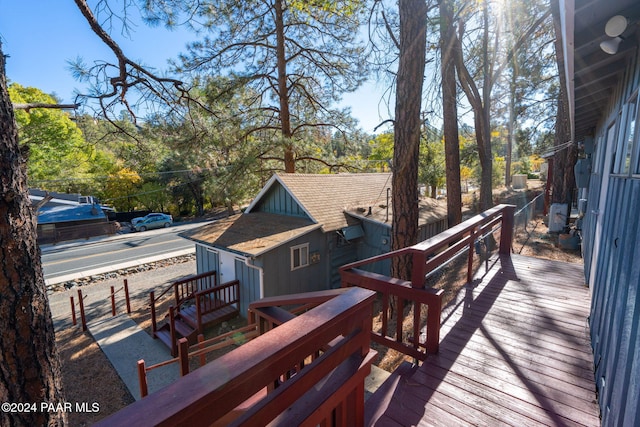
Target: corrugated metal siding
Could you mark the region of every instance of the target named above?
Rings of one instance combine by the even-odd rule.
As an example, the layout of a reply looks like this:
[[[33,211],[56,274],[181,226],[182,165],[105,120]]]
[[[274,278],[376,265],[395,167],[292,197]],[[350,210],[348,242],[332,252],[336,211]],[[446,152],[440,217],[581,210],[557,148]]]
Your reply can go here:
[[[270,189],[268,193],[264,195],[260,202],[256,207],[258,211],[306,218],[310,218],[308,216],[291,195],[279,183],[275,183]]]
[[[448,223],[446,218],[444,218],[437,222],[427,224],[420,226],[419,231],[419,235],[418,242],[423,241],[445,231],[448,227]]]
[[[603,235],[593,293],[593,299],[591,315],[591,334],[596,370],[595,374],[603,420],[603,425],[634,425],[637,421],[640,392],[638,379],[640,378],[640,331],[638,325],[640,318],[640,294],[638,290],[640,282],[640,229],[638,222],[640,210],[640,180],[635,179],[611,177],[607,202],[610,214],[604,220]]]

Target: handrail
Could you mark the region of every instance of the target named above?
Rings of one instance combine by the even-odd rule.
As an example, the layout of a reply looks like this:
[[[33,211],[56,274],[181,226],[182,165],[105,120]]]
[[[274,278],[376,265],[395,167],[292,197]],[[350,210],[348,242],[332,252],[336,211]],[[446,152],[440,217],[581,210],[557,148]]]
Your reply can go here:
[[[246,401],[256,401],[235,422],[262,425],[277,419],[279,425],[298,425],[301,421],[311,425],[321,424],[336,415],[338,410],[348,424],[364,418],[364,377],[369,373],[373,355],[369,348],[372,306],[375,296],[373,291],[357,288],[352,288],[332,299],[237,348],[153,394],[100,421],[97,426],[118,425],[173,425],[208,426],[220,422]],[[269,385],[280,379],[297,367],[295,373],[282,386],[269,390]],[[303,366],[301,362],[330,344],[331,348],[312,362]]]
[[[471,282],[473,275],[473,250],[476,242],[496,227],[501,227],[499,253],[510,254],[513,232],[513,217],[515,205],[498,205],[420,243],[398,250],[348,264],[340,268],[343,287],[358,286],[377,291],[382,293],[382,329],[380,333],[372,333],[372,339],[420,360],[424,360],[427,353],[438,353],[440,318],[442,302],[442,292],[425,287],[427,277],[436,269],[455,258],[460,251],[469,248],[467,268],[467,281]],[[410,280],[403,280],[365,271],[361,268],[377,262],[407,255],[412,256],[412,271]],[[413,303],[413,335],[408,338],[408,343],[403,341],[404,300]],[[387,336],[389,300],[393,297],[397,297],[398,302],[395,337]],[[420,326],[420,313],[423,305],[427,307],[426,329],[422,330]],[[424,342],[419,340],[426,331]]]
[[[157,323],[155,305],[157,301],[169,292],[169,290],[174,290],[174,299],[175,297],[174,305],[177,311],[179,311],[182,304],[188,299],[184,297],[184,293],[179,292],[178,287],[186,283],[195,282],[196,284],[196,288],[191,294],[198,290],[198,281],[205,278],[213,277],[214,287],[217,283],[217,272],[215,270],[207,272],[201,273],[197,275],[193,275],[173,282],[156,297],[154,291],[150,292],[150,305],[152,325],[152,334],[154,338],[157,330]],[[193,298],[192,294],[189,298]]]
[[[225,307],[240,303],[240,284],[238,280],[234,280],[211,288],[198,291],[193,294],[196,302],[197,326],[199,333],[203,333],[203,326],[202,317],[208,314]]]
[[[207,362],[202,360],[208,353],[238,344],[238,334],[242,335],[242,341],[247,342],[258,336],[257,327],[253,324],[229,332],[204,341],[202,334],[198,336],[199,342],[188,347],[187,351],[182,353],[178,352],[179,356],[146,367],[146,365],[143,358],[137,362],[141,397],[145,397],[148,395],[147,380],[147,373],[153,370],[176,363],[182,366],[189,366],[189,360],[196,357],[200,357],[200,367],[204,366]]]
[[[341,294],[345,293],[348,289],[335,289],[331,290],[319,291],[268,297],[250,303],[247,317],[249,323],[258,325],[258,329],[261,334],[283,323],[284,320],[277,319],[265,311],[283,306],[291,307],[286,310],[282,310],[288,316],[287,320],[300,313],[300,309],[305,311],[330,300]]]

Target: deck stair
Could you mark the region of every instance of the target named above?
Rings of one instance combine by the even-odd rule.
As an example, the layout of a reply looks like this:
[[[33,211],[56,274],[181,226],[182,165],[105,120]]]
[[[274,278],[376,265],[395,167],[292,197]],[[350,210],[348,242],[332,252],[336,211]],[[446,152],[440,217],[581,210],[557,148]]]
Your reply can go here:
[[[196,344],[198,335],[203,333],[206,327],[231,319],[239,314],[239,282],[236,280],[218,285],[216,272],[213,271],[175,281],[157,297],[151,291],[150,296],[151,303],[152,331],[153,338],[157,338],[169,347],[173,356],[177,356],[177,341],[184,337],[191,344]],[[159,326],[156,320],[156,304],[169,290],[173,290],[174,299],[165,318],[164,323]]]
[[[395,370],[390,374],[387,378],[373,393],[365,402],[365,425],[375,425],[377,420],[384,414],[393,398],[397,388],[401,381],[410,378],[416,370],[417,366],[405,361]]]

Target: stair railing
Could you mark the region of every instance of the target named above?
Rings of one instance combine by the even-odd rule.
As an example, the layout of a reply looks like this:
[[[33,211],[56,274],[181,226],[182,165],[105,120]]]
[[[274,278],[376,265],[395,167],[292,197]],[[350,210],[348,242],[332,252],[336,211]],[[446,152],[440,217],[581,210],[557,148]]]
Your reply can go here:
[[[175,299],[174,306],[178,312],[181,306],[189,299],[194,298],[194,294],[200,289],[205,289],[211,287],[215,287],[217,283],[217,271],[213,271],[207,272],[192,276],[173,282],[167,287],[156,297],[154,291],[150,291],[150,304],[152,327],[152,336],[156,338],[157,327],[156,306],[157,302],[170,291],[173,290]]]

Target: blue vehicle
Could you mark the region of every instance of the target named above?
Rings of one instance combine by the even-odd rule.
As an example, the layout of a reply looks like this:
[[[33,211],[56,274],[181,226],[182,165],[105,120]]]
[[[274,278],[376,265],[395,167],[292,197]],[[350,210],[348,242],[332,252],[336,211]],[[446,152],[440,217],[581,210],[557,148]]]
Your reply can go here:
[[[160,213],[150,213],[143,217],[135,218],[132,221],[132,228],[136,231],[144,231],[152,229],[169,227],[173,223],[173,219],[171,215]]]

